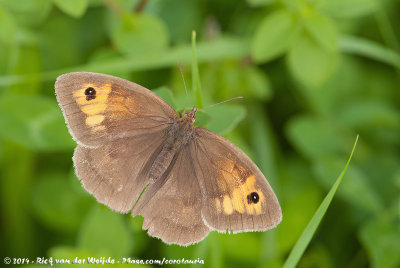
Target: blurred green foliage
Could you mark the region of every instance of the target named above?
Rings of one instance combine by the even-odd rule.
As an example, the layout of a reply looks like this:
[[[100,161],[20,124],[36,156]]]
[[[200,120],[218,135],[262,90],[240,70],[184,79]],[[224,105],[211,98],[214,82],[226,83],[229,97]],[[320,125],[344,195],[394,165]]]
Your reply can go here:
[[[299,267],[400,267],[400,105],[399,82],[400,58],[398,0],[249,0],[245,1],[153,0],[146,1],[132,0],[0,0],[0,163],[1,249],[2,257],[31,258],[39,257],[70,258],[92,256],[130,257],[137,259],[204,259],[207,265],[215,267],[280,267],[344,165],[357,132],[361,135],[359,145],[341,186],[321,225],[299,263]],[[57,76],[68,71],[94,71],[120,76],[155,90],[176,108],[181,109],[188,106],[177,62],[181,61],[192,104],[198,102],[198,92],[192,88],[191,63],[192,56],[191,31],[197,31],[197,50],[203,107],[240,95],[245,99],[214,107],[199,115],[199,123],[225,136],[239,146],[254,159],[271,183],[282,205],[283,221],[276,229],[267,232],[226,235],[213,232],[201,243],[186,248],[165,245],[160,241],[149,237],[141,229],[142,219],[118,214],[99,204],[83,190],[74,174],[71,159],[75,144],[69,134],[54,95],[54,83]]]

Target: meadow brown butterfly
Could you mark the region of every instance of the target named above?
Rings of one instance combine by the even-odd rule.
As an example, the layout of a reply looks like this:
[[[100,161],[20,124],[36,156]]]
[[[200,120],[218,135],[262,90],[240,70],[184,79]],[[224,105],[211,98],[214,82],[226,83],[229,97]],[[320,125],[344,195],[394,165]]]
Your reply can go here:
[[[132,216],[140,215],[144,216],[143,229],[147,230],[149,235],[160,238],[167,244],[189,245],[201,241],[213,230],[224,232],[228,230],[233,232],[262,231],[275,227],[281,221],[282,215],[279,203],[272,189],[263,174],[251,159],[237,147],[226,139],[202,127],[193,127],[196,116],[196,107],[180,116],[170,105],[153,92],[137,84],[109,75],[85,72],[76,72],[58,76],[55,86],[57,99],[71,134],[78,144],[75,150],[73,158],[76,173],[84,188],[100,202],[114,210],[123,213],[131,211]]]

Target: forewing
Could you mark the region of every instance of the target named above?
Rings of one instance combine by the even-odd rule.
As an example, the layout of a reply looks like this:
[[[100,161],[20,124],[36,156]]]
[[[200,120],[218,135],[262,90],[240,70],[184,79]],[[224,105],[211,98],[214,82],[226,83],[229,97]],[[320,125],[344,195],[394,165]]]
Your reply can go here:
[[[173,108],[153,92],[139,85],[126,80],[111,76],[102,74],[83,72],[75,72],[62,75],[58,77],[55,86],[57,99],[62,110],[68,126],[73,137],[81,145],[88,147],[98,147],[106,142],[126,137],[130,137],[159,131],[169,126],[177,116]]]
[[[150,165],[161,150],[161,146],[165,139],[165,131],[155,133],[116,140],[96,148],[89,148],[78,145],[75,151],[73,159],[77,176],[81,181],[84,187],[89,193],[93,194],[98,201],[108,206],[113,210],[124,213],[128,212],[132,207],[147,183],[149,183],[148,176]]]
[[[202,194],[196,177],[193,163],[191,157],[191,148],[188,144],[176,155],[172,163],[164,176],[160,178],[153,184],[147,187],[145,191],[132,211],[132,216],[141,215],[144,217],[143,229],[148,230],[148,235],[159,238],[166,243],[186,246],[200,241],[206,237],[210,230],[204,223],[201,216],[202,200]]]
[[[269,229],[274,227],[280,222],[282,217],[280,205],[272,189],[263,174],[250,158],[232,143],[220,136],[212,132],[202,128],[196,128],[196,133],[197,137],[194,143],[195,149],[194,160],[195,168],[200,185],[204,192],[203,198],[202,215],[205,222],[210,228],[223,232],[230,230],[234,232],[253,231],[260,231]]]

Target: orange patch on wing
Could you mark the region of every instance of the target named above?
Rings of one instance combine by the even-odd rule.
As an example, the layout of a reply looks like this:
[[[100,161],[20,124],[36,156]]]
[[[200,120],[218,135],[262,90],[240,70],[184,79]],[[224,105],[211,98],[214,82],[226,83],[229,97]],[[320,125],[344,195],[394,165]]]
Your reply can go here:
[[[88,116],[85,121],[86,125],[91,126],[91,127],[94,126],[99,125],[104,119],[104,115],[90,115],[92,116]]]
[[[245,204],[242,193],[240,189],[237,188],[233,190],[232,195],[232,201],[234,209],[238,212],[242,214],[244,213]]]
[[[224,212],[227,214],[232,214],[234,210],[241,214],[246,213],[252,215],[257,215],[262,213],[262,204],[264,200],[264,196],[261,190],[255,187],[256,178],[254,174],[247,177],[244,183],[240,183],[241,179],[234,174],[234,170],[232,173],[222,172],[223,177],[227,183],[228,188],[227,190],[228,194],[224,196],[223,205]],[[248,197],[253,191],[257,193],[259,197],[259,201],[256,203],[252,203],[248,201]],[[221,183],[219,183],[220,188],[221,190]]]
[[[132,113],[140,113],[140,111],[139,107],[136,102],[136,100],[131,97],[127,97],[116,95],[111,95],[113,96],[109,96],[107,103],[106,111],[109,118],[113,120],[117,120],[122,118],[125,116],[132,116]],[[116,93],[119,94],[118,90]]]
[[[227,195],[225,195],[223,201],[223,205],[224,213],[229,215],[233,213],[233,209],[232,202],[231,198]]]
[[[257,214],[261,214],[262,211],[261,204],[264,199],[262,192],[254,186],[255,182],[255,175],[250,175],[243,184],[235,187],[231,192],[232,199],[232,203],[233,207],[237,212],[242,214],[246,212],[251,215]],[[248,196],[253,192],[257,192],[259,196],[259,202],[255,203],[248,203]]]
[[[129,111],[123,103],[110,103],[107,108],[107,113],[110,117],[112,119],[118,119],[122,117],[128,113]]]
[[[105,130],[105,126],[103,125],[99,125],[101,126],[97,126],[92,130],[95,131],[100,131]]]
[[[238,213],[243,214],[258,215],[262,213],[262,204],[264,200],[264,196],[261,190],[255,186],[256,178],[254,174],[251,174],[249,170],[243,166],[236,164],[232,161],[225,159],[223,159],[217,162],[217,166],[221,168],[219,172],[220,176],[217,181],[220,193],[225,194],[223,200],[216,199],[216,202],[221,202],[224,213],[230,215],[235,211]],[[249,196],[254,192],[258,193],[259,199],[257,203],[249,201]]]
[[[241,191],[247,213],[252,214],[257,214],[257,215],[262,213],[262,209],[261,204],[263,203],[264,199],[264,198],[263,194],[261,190],[255,187],[255,183],[256,179],[254,174],[246,178],[246,179],[245,183],[240,186]],[[256,192],[259,196],[259,201],[256,203],[249,203],[247,200],[247,196],[251,194],[252,192]]]
[[[107,107],[107,99],[111,91],[112,84],[108,83],[102,86],[98,87],[91,83],[88,83],[83,85],[80,89],[74,92],[73,95],[82,112],[90,116],[98,114],[103,113]],[[92,87],[96,92],[95,97],[91,99],[87,99],[87,97],[85,94],[86,88]]]
[[[108,111],[113,112],[126,112],[128,109],[126,104],[125,103],[127,102],[127,98],[120,96],[111,96],[113,97],[109,99],[109,104]]]

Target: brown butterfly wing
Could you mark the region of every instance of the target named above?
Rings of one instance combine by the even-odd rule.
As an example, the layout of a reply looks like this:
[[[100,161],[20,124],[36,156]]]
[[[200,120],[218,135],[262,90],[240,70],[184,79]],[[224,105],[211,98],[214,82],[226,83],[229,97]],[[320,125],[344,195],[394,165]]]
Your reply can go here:
[[[81,145],[88,147],[95,147],[116,139],[146,134],[159,131],[168,127],[177,116],[173,108],[151,91],[139,85],[123,79],[107,75],[87,72],[77,72],[62,75],[58,77],[55,86],[57,99],[62,110],[68,126],[73,137]]]
[[[224,232],[228,229],[234,232],[255,231],[263,231],[274,227],[280,222],[282,217],[280,205],[272,189],[263,174],[250,158],[237,147],[226,139],[210,131],[199,127],[196,130],[197,137],[193,144],[195,153],[193,157],[196,173],[200,186],[204,190],[202,212],[202,216],[206,225],[213,229]]]
[[[132,216],[141,215],[144,217],[143,229],[147,229],[149,235],[159,238],[169,244],[177,244],[185,246],[201,241],[206,237],[210,230],[204,223],[201,215],[202,203],[202,196],[201,189],[195,174],[191,150],[193,146],[185,146],[175,157],[169,168],[163,177],[159,178],[155,183],[148,186],[135,207],[132,212]]]
[[[148,183],[149,164],[153,163],[154,159],[158,155],[165,140],[165,132],[159,132],[116,140],[96,148],[89,148],[79,145],[77,147],[74,154],[73,160],[77,175],[81,180],[83,185],[86,190],[94,195],[98,201],[108,206],[112,209],[119,212],[125,213],[132,209],[134,204],[147,183]]]

